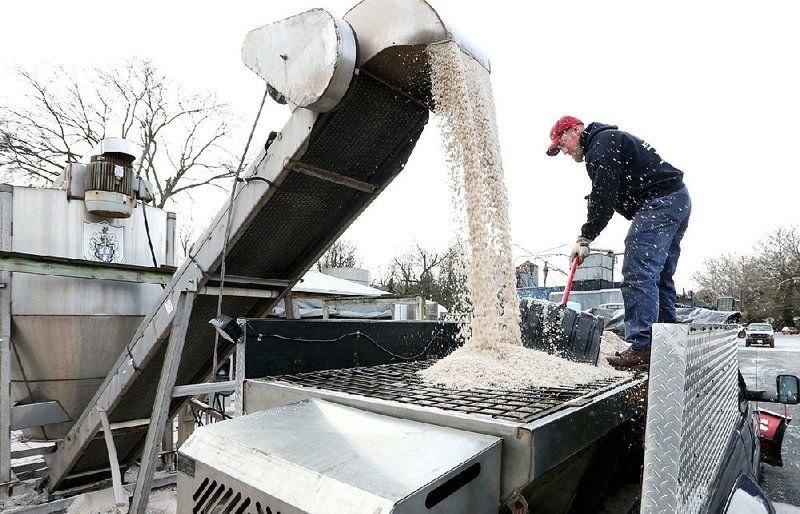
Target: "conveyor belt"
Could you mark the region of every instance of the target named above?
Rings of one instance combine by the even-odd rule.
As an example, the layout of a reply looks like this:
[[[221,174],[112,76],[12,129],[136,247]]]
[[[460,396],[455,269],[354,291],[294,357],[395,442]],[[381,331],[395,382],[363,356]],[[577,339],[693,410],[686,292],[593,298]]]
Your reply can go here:
[[[233,206],[231,239],[225,270],[229,275],[286,282],[286,286],[276,289],[274,298],[225,297],[222,312],[241,317],[260,316],[285,294],[403,168],[428,119],[428,111],[421,104],[388,88],[364,73],[357,77],[348,98],[336,111],[320,114],[297,108],[277,139],[257,158],[245,176],[259,176],[271,182],[251,181],[240,188]],[[50,489],[56,488],[68,476],[108,467],[105,443],[97,435],[99,424],[96,407],[107,411],[111,423],[149,418],[154,404],[172,318],[171,311],[181,291],[201,288],[219,270],[227,211],[225,207],[191,251],[192,260],[180,267],[158,304],[143,321],[125,352],[56,453],[50,475]],[[207,322],[216,315],[217,296],[198,296],[194,302],[176,386],[204,381],[211,373],[215,332]],[[132,462],[141,450],[146,431],[113,434],[120,463]],[[346,178],[338,183],[314,177],[296,170],[306,165]],[[375,187],[372,193],[345,185],[350,178]],[[233,345],[221,344],[219,359],[231,352]],[[169,412],[176,413],[183,400],[173,400]]]

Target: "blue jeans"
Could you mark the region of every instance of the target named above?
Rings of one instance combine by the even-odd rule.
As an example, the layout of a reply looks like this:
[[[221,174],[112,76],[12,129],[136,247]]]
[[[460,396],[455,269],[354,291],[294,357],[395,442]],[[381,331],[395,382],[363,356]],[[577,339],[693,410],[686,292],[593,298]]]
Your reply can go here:
[[[623,280],[621,287],[625,310],[625,338],[631,345],[632,350],[649,349],[651,342],[651,327],[653,323],[676,323],[675,299],[676,295],[673,277],[680,254],[680,243],[686,231],[691,211],[691,200],[686,187],[665,196],[648,200],[635,215],[625,241],[625,252],[622,270]]]

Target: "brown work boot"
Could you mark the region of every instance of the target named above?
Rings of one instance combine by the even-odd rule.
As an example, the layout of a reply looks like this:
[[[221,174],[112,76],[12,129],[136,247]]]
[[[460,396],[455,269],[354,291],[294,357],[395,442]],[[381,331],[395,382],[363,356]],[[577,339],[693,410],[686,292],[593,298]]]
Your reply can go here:
[[[607,360],[611,366],[622,369],[645,369],[649,368],[651,351],[649,347],[646,349],[637,351],[632,349],[625,350],[614,357],[608,357]]]

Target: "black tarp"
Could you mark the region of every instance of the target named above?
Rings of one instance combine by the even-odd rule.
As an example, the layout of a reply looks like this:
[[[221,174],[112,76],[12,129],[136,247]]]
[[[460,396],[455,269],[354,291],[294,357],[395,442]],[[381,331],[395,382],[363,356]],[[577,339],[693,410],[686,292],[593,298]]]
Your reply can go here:
[[[725,324],[732,324],[739,323],[741,316],[741,311],[720,311],[699,307],[681,307],[676,309],[677,322],[682,323]],[[588,311],[594,315],[603,317],[606,320],[605,325],[605,330],[609,330],[621,337],[624,337],[624,309],[611,309],[593,308]]]

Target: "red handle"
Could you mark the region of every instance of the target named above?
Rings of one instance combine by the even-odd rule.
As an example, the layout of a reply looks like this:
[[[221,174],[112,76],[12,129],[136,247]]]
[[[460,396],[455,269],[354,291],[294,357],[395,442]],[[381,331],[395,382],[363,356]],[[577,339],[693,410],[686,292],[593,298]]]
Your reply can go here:
[[[578,265],[578,258],[576,257],[573,261],[570,273],[569,272],[567,283],[565,287],[562,304],[566,305],[572,288],[573,279]]]

